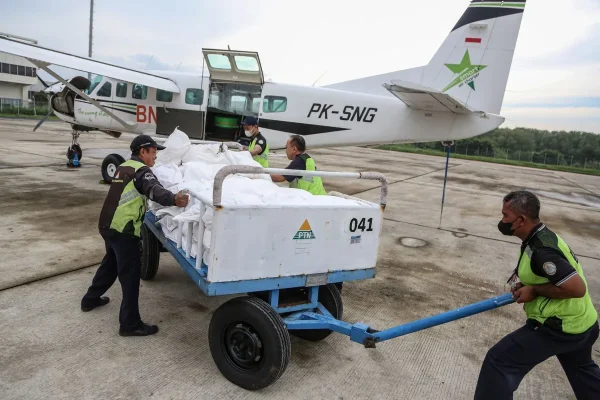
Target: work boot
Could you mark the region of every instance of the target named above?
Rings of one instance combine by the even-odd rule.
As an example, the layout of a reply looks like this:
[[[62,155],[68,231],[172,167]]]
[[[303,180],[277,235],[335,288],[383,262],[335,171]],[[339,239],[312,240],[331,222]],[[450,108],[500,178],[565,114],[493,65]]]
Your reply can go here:
[[[110,302],[109,301],[109,297],[103,297],[99,298],[95,300],[82,300],[81,306],[81,310],[84,312],[88,312],[92,310],[97,307],[99,307],[105,305]]]
[[[140,323],[136,329],[131,331],[123,331],[121,328],[119,331],[119,336],[146,336],[156,334],[158,331],[158,327],[155,325],[150,325],[143,323],[145,322],[140,321]]]

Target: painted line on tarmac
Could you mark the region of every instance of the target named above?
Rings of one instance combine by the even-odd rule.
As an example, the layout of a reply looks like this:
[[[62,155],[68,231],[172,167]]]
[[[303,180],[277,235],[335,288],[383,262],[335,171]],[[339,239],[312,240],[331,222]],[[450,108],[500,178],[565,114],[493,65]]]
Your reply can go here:
[[[383,218],[386,220],[393,222],[405,224],[442,231],[454,234],[464,235],[492,241],[496,242],[500,242],[510,244],[516,246],[520,246],[520,243],[514,243],[516,242],[500,239],[492,238],[484,236],[461,231],[444,228],[440,228],[417,223],[412,222],[402,221],[390,218]],[[578,258],[585,258],[600,261],[600,257],[591,256],[577,253]]]
[[[0,286],[0,292],[11,289],[26,285],[40,281],[63,275],[73,272],[92,267],[101,265],[99,261],[94,263],[74,268],[59,272],[49,274],[45,275],[42,275],[29,279],[6,286]]]
[[[394,181],[390,182],[388,182],[388,187],[395,184],[399,183],[403,183],[411,180],[441,171],[445,171],[445,166],[444,168],[438,169],[428,172],[414,176]],[[364,193],[369,191],[372,190],[380,188],[380,186],[376,186],[376,187],[364,190],[350,194],[351,196],[358,194]],[[464,164],[456,164],[458,165],[449,166],[449,170],[460,166]]]
[[[572,184],[584,190],[597,197],[600,196],[600,194],[594,192],[582,186],[575,182],[570,180],[565,177],[558,174],[555,174],[555,177],[556,176],[563,179]]]

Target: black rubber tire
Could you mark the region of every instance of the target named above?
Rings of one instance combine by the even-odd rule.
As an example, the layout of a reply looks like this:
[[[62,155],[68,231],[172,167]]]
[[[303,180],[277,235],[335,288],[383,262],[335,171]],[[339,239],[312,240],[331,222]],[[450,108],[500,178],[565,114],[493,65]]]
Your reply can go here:
[[[155,276],[158,270],[160,258],[160,252],[161,244],[152,232],[148,229],[146,225],[142,223],[141,232],[140,250],[141,254],[141,280],[152,280]]]
[[[123,157],[118,154],[110,154],[105,157],[102,163],[101,169],[102,177],[105,183],[111,184],[113,177],[109,172],[109,169],[115,171],[118,167],[120,165],[125,161]]]
[[[331,314],[336,319],[341,320],[343,316],[343,304],[341,295],[335,284],[327,284],[327,285],[319,287],[319,301]],[[323,329],[317,329],[313,330],[291,330],[290,333],[295,336],[310,341],[319,341],[328,337],[332,332],[331,330]]]
[[[69,146],[69,147],[67,151],[67,157],[70,161],[74,158],[74,154],[77,154],[78,158],[79,163],[80,162],[82,158],[82,151],[81,147],[77,144]]]
[[[339,283],[335,283],[335,286],[339,289],[337,290],[341,293],[340,294],[342,293],[343,283],[344,282],[337,282]]]
[[[231,382],[247,390],[257,390],[265,388],[276,381],[286,369],[290,358],[291,346],[289,334],[281,317],[264,301],[256,297],[247,296],[232,299],[221,305],[213,314],[209,327],[209,346],[214,361],[223,376]],[[239,360],[240,352],[242,356],[251,357],[247,360]],[[235,345],[241,341],[244,346],[241,350]]]

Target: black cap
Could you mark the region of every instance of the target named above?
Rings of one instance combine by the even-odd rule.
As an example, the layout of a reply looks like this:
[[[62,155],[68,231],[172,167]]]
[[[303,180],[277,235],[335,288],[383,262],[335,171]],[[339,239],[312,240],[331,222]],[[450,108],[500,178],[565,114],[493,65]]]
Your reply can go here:
[[[251,116],[247,116],[243,119],[242,124],[243,125],[258,125],[258,121],[256,117]]]
[[[164,150],[166,147],[157,144],[156,141],[147,135],[137,135],[131,143],[130,148],[133,153],[144,147],[154,147],[158,150]]]

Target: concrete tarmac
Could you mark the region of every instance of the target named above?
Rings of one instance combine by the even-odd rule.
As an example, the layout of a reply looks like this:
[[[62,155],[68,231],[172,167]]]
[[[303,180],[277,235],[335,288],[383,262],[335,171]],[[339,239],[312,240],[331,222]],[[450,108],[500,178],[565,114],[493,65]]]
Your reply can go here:
[[[112,302],[89,313],[81,313],[78,305],[103,255],[103,244],[95,226],[108,186],[100,184],[100,165],[104,155],[117,151],[127,153],[130,136],[115,139],[99,133],[82,134],[79,141],[84,151],[81,169],[67,169],[65,154],[71,139],[67,125],[48,121],[35,133],[31,132],[36,121],[0,120],[0,139],[4,145],[0,159],[0,339],[0,391],[2,399],[202,399],[207,398],[256,399],[467,399],[472,398],[481,363],[489,347],[524,323],[524,312],[516,304],[379,344],[376,349],[366,349],[338,333],[317,344],[292,338],[292,357],[285,373],[275,384],[259,392],[248,392],[230,383],[219,373],[209,352],[207,334],[212,312],[230,297],[206,297],[168,254],[163,252],[157,278],[141,285],[140,303],[142,318],[161,327],[157,335],[145,338],[121,338],[118,334],[120,287],[117,282],[107,293]],[[506,281],[518,259],[519,239],[503,237],[497,230],[503,194],[524,187],[540,195],[543,221],[564,237],[581,260],[595,307],[600,306],[600,177],[596,177],[451,159],[443,220],[439,227],[445,159],[364,148],[340,148],[309,151],[322,171],[377,171],[385,173],[391,183],[375,279],[344,285],[344,321],[367,323],[379,330],[503,293]],[[515,399],[575,399],[557,359],[549,359],[527,375],[516,394]],[[325,187],[374,201],[380,193],[372,181],[328,180]],[[271,166],[282,167],[288,163],[281,153],[271,158]],[[600,344],[596,343],[592,357],[600,363]]]

